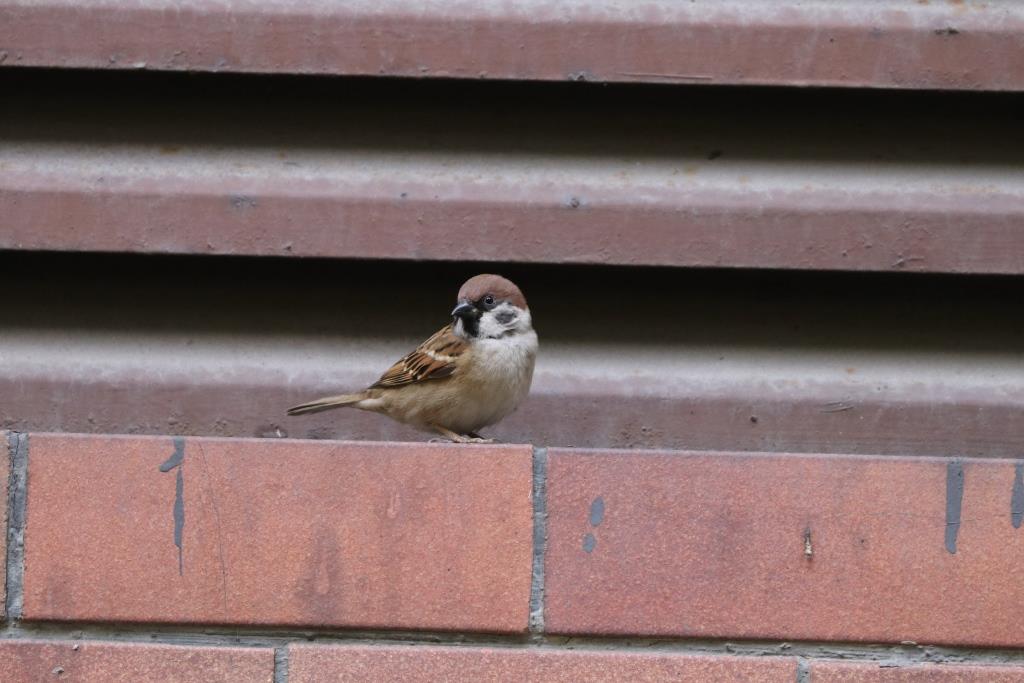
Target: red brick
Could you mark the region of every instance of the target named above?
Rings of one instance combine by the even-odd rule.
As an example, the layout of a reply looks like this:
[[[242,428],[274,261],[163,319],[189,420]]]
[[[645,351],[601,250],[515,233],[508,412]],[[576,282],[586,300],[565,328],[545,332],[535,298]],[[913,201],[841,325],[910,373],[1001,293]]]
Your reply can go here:
[[[3,680],[12,683],[24,681],[65,681],[73,683],[112,683],[116,682],[147,683],[190,683],[198,681],[216,683],[273,682],[274,652],[268,648],[204,647],[82,641],[0,641],[0,670],[3,674]]]
[[[1011,499],[1015,476],[1014,461],[963,460],[965,485],[956,554],[945,548],[947,459],[692,453],[550,450],[546,579],[546,626],[553,633],[633,634],[741,638],[916,642],[1024,646],[1019,607],[1024,601],[1024,582],[1019,580],[1020,557],[1024,557],[1024,530],[1011,524]],[[810,533],[811,556],[805,556],[805,531]],[[600,497],[602,514],[591,508]]]
[[[531,449],[524,446],[470,446],[189,438],[184,445],[183,495],[184,513],[182,568],[174,541],[177,469],[162,474],[158,468],[175,451],[171,438],[32,435],[30,441],[24,613],[25,619],[286,625],[511,632],[526,630],[532,557]]]
[[[924,664],[902,667],[880,665],[876,663],[814,662],[810,667],[812,683],[996,683],[1019,683],[1024,680],[1024,667],[1007,666],[967,665],[956,664],[948,665]]]
[[[637,683],[667,681],[768,683],[776,681],[790,683],[796,678],[796,663],[792,658],[770,658],[707,656],[598,650],[588,651],[539,648],[497,648],[458,646],[344,646],[298,645],[289,648],[289,683],[316,683],[322,681],[401,681],[408,683],[443,681],[543,681],[547,683],[608,682],[628,681]]]

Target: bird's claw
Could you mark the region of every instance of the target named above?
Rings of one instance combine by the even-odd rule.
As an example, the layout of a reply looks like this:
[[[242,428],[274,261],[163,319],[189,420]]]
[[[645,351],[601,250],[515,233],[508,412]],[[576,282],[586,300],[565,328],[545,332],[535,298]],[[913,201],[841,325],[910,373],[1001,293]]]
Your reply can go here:
[[[447,438],[439,437],[431,438],[427,443],[453,443],[492,444],[497,442],[493,439],[485,438],[477,436],[476,437],[463,435],[459,435],[455,438]]]
[[[475,432],[470,432],[465,435],[471,443],[498,443],[497,439],[490,438],[486,438],[481,436]]]

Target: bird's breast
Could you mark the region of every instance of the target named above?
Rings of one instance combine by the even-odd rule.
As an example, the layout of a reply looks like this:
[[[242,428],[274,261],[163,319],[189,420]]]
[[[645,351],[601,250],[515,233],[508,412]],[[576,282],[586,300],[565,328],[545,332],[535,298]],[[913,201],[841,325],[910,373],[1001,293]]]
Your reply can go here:
[[[497,422],[515,410],[529,392],[533,374],[538,344],[536,334],[532,332],[496,339],[482,339],[473,344],[470,351],[472,355],[465,378],[469,393],[468,400],[476,406],[475,422],[479,423],[472,431]]]

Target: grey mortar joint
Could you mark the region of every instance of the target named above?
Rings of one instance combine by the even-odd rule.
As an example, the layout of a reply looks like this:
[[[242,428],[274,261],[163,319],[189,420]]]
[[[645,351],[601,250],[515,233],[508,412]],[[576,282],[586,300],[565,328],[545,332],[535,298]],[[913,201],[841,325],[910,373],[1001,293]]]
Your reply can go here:
[[[775,657],[795,657],[807,670],[813,661],[834,660],[882,664],[895,667],[926,663],[1006,664],[1024,666],[1024,650],[1017,648],[946,647],[912,644],[890,644],[771,641],[733,641],[691,638],[567,637],[412,631],[364,631],[337,629],[283,629],[279,627],[249,627],[135,624],[123,623],[9,622],[0,632],[0,640],[47,640],[71,643],[84,642],[117,642],[197,646],[271,648],[275,650],[276,683],[287,679],[287,646],[294,643],[366,645],[439,645],[546,651],[661,653],[668,654]],[[571,639],[571,648],[565,646]]]
[[[7,553],[5,569],[6,577],[6,615],[8,620],[16,621],[21,618],[23,609],[24,545],[27,499],[28,454],[29,440],[28,434],[10,432],[8,436],[9,458],[9,482],[7,516]]]
[[[806,659],[798,657],[796,671],[796,678],[795,676],[796,683],[811,683],[810,667]]]
[[[529,604],[529,632],[540,637],[544,631],[544,569],[547,533],[547,448],[533,447],[532,468],[533,534],[533,544],[531,586]]]
[[[274,683],[287,683],[288,679],[288,667],[289,663],[288,656],[288,645],[286,644],[275,648],[274,653],[274,675],[273,679]]]

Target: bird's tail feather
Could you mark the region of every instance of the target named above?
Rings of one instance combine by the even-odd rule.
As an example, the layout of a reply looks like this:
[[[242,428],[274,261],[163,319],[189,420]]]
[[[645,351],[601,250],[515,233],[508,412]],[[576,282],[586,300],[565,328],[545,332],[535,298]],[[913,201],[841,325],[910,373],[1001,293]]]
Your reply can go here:
[[[318,399],[292,407],[287,410],[287,415],[294,416],[315,413],[340,407],[351,406],[367,398],[363,392],[356,394],[349,394],[326,397]]]

